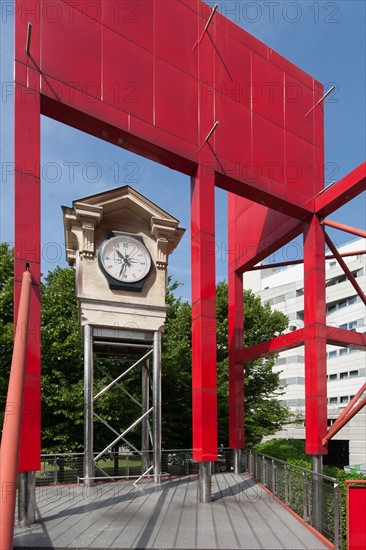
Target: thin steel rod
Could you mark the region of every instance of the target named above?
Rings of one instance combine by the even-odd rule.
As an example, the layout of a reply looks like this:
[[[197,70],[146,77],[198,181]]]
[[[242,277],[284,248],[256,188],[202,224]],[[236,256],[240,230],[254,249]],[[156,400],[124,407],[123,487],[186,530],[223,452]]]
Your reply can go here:
[[[14,344],[5,411],[0,456],[1,463],[0,476],[0,486],[2,494],[0,501],[0,549],[5,550],[11,550],[13,545],[18,465],[22,416],[23,394],[27,350],[30,303],[32,280],[31,273],[27,270],[23,273],[17,321],[14,336]]]
[[[334,84],[316,103],[310,110],[306,113],[305,118],[322,102],[326,99],[326,98],[335,88]]]
[[[142,479],[147,476],[150,471],[154,468],[154,465],[152,465],[139,477],[138,478],[133,484],[136,486],[139,482]]]
[[[147,416],[142,422],[141,444],[142,456],[142,472],[144,472],[148,469],[149,455],[149,420]],[[142,367],[141,378],[141,390],[142,412],[146,412],[149,407],[149,380],[148,375],[149,361],[148,359]]]
[[[195,50],[197,46],[199,46],[202,40],[204,35],[207,31],[216,11],[217,11],[218,5],[216,4],[213,8],[209,17],[209,18],[206,23],[204,29],[199,38],[194,45],[192,49],[193,52]]]
[[[302,264],[304,260],[302,258],[298,260],[292,260],[257,266],[255,266],[247,271],[251,271],[267,269]],[[356,251],[343,253],[339,253],[342,258],[360,255],[366,255],[366,250],[358,250]],[[325,260],[335,259],[337,257],[333,255],[326,255]]]
[[[105,474],[105,476],[113,480],[113,477],[111,476],[106,472],[105,471],[105,470],[96,464],[95,463],[95,467],[104,474]]]
[[[338,252],[331,239],[324,230],[325,236],[325,240],[329,248],[335,256],[338,262],[354,288],[366,306],[366,296],[362,289],[357,282],[354,276]]]
[[[28,22],[27,29],[27,33],[25,51],[26,55],[29,56],[30,54],[30,46],[32,27],[32,23],[30,22]]]
[[[142,404],[127,390],[121,384],[117,383],[116,382],[117,387],[122,391],[134,402],[141,408],[142,408]],[[96,365],[97,369],[101,372],[108,378],[113,381],[114,381],[113,377],[99,365]]]
[[[153,448],[154,479],[154,483],[160,483],[161,473],[161,335],[160,331],[155,331],[154,335],[153,376],[153,441],[154,439]]]
[[[109,390],[114,385],[125,376],[134,368],[137,366],[154,352],[153,351],[152,349],[148,352],[130,367],[120,375],[112,382],[104,388],[97,394],[94,397],[94,401]]]
[[[119,436],[121,434],[116,430],[107,422],[97,414],[98,413],[93,412],[93,415],[101,422],[112,431],[115,435]]]
[[[140,421],[153,410],[152,406],[147,412],[140,417],[128,428],[121,434],[111,443],[101,452],[94,458],[94,461],[96,461],[102,456],[121,439],[130,431],[137,426]]]
[[[91,325],[88,324],[84,326],[84,449],[85,453],[84,458],[84,476],[86,479],[86,486],[91,483],[87,480],[93,477],[94,473],[93,450],[93,329]]]
[[[325,225],[345,232],[350,233],[363,238],[366,238],[366,230],[359,229],[339,222],[327,219],[325,219],[321,221],[321,225]]]
[[[216,121],[211,129],[207,135],[204,141],[207,142],[208,142],[211,136],[214,132],[219,124],[219,121]]]

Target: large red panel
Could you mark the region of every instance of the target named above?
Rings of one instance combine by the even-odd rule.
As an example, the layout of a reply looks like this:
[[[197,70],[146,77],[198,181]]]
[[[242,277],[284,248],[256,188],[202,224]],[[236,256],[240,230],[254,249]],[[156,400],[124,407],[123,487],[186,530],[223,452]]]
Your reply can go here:
[[[153,123],[153,58],[151,54],[137,45],[109,29],[103,28],[103,68],[102,73],[103,95],[104,101],[120,109],[151,123]]]
[[[286,74],[285,77],[285,126],[289,131],[310,142],[313,142],[314,116],[314,111],[311,111],[307,116],[307,114],[314,104],[313,89],[306,86],[290,75]]]
[[[285,104],[284,99],[285,95],[284,84],[284,72],[268,60],[254,53],[252,56],[252,110],[282,127],[284,126],[284,108]],[[269,137],[266,134],[266,139]]]
[[[222,167],[221,171],[224,173],[228,170],[229,175],[236,178],[240,177],[240,173],[245,165],[250,165],[251,159],[251,111],[246,107],[224,95],[217,93],[215,96],[215,108],[216,120],[220,121],[214,135],[215,149],[217,155],[222,161]],[[225,159],[231,162],[225,164]]]
[[[197,81],[187,74],[176,68],[156,58],[155,80],[156,78],[155,99],[155,124],[159,127],[166,130],[174,135],[196,144],[198,143],[198,119],[197,115],[198,103],[198,86]],[[193,117],[192,113],[197,113]]]
[[[252,78],[251,75],[251,50],[226,32],[216,28],[215,44],[211,46],[215,51],[215,77],[216,87],[220,94],[229,98],[233,101],[240,103],[250,109],[251,103]]]
[[[103,21],[104,26],[151,52],[153,51],[153,6],[154,2],[143,0],[101,0]]]
[[[307,141],[288,131],[285,134],[285,176],[287,183],[287,187],[293,190],[300,192],[309,197],[313,197],[315,193],[315,189],[318,189],[315,176],[316,172],[315,167],[315,147]]]
[[[163,60],[194,77],[197,77],[198,65],[198,48],[193,49],[197,39],[199,25],[197,16],[186,5],[177,2],[174,11],[167,9],[167,5],[166,0],[157,0],[153,2],[155,23],[154,30],[154,52],[157,57]]]
[[[260,175],[269,180],[278,182],[284,184],[286,180],[284,161],[284,149],[285,133],[284,129],[271,121],[253,112],[253,155],[252,160]]]
[[[72,83],[73,87],[81,89],[87,95],[101,99],[101,56],[102,34],[101,23],[86,17],[79,10],[72,10],[73,18],[69,18],[69,9],[65,8],[65,4],[59,0],[55,0],[53,4],[59,7],[60,17],[55,21],[48,17],[42,17],[41,69],[43,73],[63,82]]]

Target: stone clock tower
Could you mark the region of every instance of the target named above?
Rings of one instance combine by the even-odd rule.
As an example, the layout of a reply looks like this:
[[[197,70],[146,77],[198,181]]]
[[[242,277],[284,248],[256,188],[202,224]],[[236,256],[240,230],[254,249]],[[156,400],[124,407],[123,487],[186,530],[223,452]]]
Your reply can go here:
[[[178,227],[179,221],[128,185],[74,201],[72,207],[63,207],[67,262],[75,267],[79,317],[84,336],[85,414],[85,449],[84,482],[90,485],[94,477],[93,438],[93,404],[99,396],[119,381],[123,373],[96,396],[93,391],[93,355],[109,348],[122,352],[128,348],[140,348],[144,354],[136,363],[136,367],[142,367],[143,391],[142,415],[134,424],[142,423],[142,455],[144,466],[148,470],[154,469],[154,479],[159,482],[161,471],[161,434],[160,341],[167,312],[166,297],[168,258],[183,236],[185,230]],[[147,453],[148,447],[149,413],[153,415],[153,466],[148,467]],[[148,356],[153,358],[153,390],[152,407],[149,407],[148,370]],[[126,443],[125,433],[133,428],[129,427],[95,458],[99,458],[119,443]]]

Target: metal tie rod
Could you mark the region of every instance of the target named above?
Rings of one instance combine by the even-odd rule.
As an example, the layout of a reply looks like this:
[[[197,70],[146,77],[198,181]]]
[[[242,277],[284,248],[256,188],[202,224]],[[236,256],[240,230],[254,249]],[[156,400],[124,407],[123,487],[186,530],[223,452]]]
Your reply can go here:
[[[137,485],[141,480],[142,479],[148,475],[150,471],[154,468],[154,465],[152,465],[133,483],[134,486],[138,486]]]
[[[102,456],[111,448],[121,439],[139,423],[139,422],[153,410],[152,406],[150,409],[139,418],[128,428],[120,435],[110,444],[101,452],[94,458],[94,461],[96,461]]]
[[[127,390],[122,385],[117,382],[117,387],[122,391],[134,402],[141,408],[142,408],[142,404]],[[101,372],[108,378],[113,381],[114,381],[113,377],[99,365],[96,365],[97,369]]]
[[[118,436],[120,435],[118,431],[116,430],[107,422],[97,414],[98,413],[93,412],[94,416],[100,421],[107,427],[116,435]],[[126,439],[123,436],[123,441],[137,453],[142,456],[142,452],[139,450],[131,443]]]
[[[142,362],[153,353],[152,349],[148,352],[130,367],[120,375],[108,385],[104,388],[97,394],[94,396],[93,401],[97,399],[107,391],[114,385],[131,371],[131,370]]]

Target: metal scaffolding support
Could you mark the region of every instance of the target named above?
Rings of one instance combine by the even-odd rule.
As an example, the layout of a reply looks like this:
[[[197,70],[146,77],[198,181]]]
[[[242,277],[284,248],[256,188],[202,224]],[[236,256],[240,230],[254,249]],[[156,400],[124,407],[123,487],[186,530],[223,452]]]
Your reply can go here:
[[[89,325],[85,325],[84,330],[84,482],[86,486],[89,486],[94,475],[93,448],[93,365],[93,328]]]
[[[95,478],[95,468],[99,469],[107,477],[113,479],[119,476],[110,476],[96,463],[105,454],[118,448],[118,444],[122,442],[133,452],[141,455],[141,464],[142,474],[138,481],[148,475],[153,470],[155,482],[159,483],[161,475],[161,332],[142,332],[136,331],[125,334],[86,325],[84,329],[84,411],[85,419],[84,442],[85,446],[84,463],[84,476],[83,480],[86,486],[90,486]],[[121,433],[114,428],[111,424],[94,411],[94,405],[100,397],[113,387],[117,387],[129,397],[141,410],[141,415]],[[125,356],[127,351],[132,354],[143,353],[135,362],[115,378],[105,369],[96,363],[96,367],[110,382],[95,395],[93,391],[94,377],[94,354],[103,353]],[[116,437],[100,452],[94,457],[93,439],[94,431],[94,418],[107,427]],[[121,384],[121,380],[139,366],[141,367],[141,402],[137,399]],[[131,431],[141,424],[141,451],[124,437]],[[153,419],[153,434],[150,426],[149,417],[152,412]],[[153,372],[151,378],[149,357],[152,356]],[[152,397],[152,406],[149,405]],[[150,449],[152,444],[152,456]],[[151,466],[151,455],[153,459]]]

